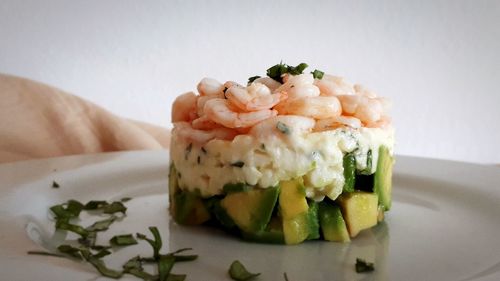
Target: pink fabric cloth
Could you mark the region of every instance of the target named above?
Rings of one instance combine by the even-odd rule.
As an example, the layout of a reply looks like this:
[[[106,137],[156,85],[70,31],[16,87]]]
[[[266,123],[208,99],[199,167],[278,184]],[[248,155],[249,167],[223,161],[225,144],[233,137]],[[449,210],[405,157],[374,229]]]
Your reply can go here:
[[[77,154],[94,153],[127,150],[160,149],[169,147],[169,131],[165,128],[119,117],[90,102],[52,87],[26,79],[0,74],[0,163],[31,159]]]

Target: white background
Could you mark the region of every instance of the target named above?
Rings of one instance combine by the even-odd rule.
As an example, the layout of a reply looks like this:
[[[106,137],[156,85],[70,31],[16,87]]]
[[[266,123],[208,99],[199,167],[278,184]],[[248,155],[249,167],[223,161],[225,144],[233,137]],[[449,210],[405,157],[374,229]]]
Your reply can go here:
[[[197,81],[209,75],[221,81],[233,80],[245,83],[248,77],[265,73],[265,69],[281,60],[289,64],[307,63],[314,68],[345,77],[350,81],[360,83],[393,100],[394,104],[392,113],[397,131],[396,152],[400,154],[486,163],[500,163],[500,94],[497,86],[500,82],[500,1],[203,1],[76,1],[0,0],[0,72],[27,77],[53,85],[95,102],[119,115],[166,126],[170,124],[170,105],[176,95],[195,89]]]

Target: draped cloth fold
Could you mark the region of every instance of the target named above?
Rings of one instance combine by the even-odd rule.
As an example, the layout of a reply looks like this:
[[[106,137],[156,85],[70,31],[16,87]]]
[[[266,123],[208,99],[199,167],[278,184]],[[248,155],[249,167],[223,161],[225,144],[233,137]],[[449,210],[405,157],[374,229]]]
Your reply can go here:
[[[168,129],[153,125],[120,117],[93,103],[55,88],[37,82],[22,78],[0,74],[0,163],[39,158],[53,157],[67,155],[129,150],[160,149],[168,147],[170,138]]]

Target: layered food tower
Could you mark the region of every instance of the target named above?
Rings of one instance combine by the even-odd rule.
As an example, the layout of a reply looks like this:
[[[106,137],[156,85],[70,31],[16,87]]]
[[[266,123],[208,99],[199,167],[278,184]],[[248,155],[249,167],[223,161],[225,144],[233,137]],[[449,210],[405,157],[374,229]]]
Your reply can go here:
[[[206,224],[215,225],[249,240],[270,243],[296,244],[312,239],[345,242],[358,235],[360,231],[373,227],[384,218],[384,213],[391,208],[391,183],[393,160],[394,130],[387,114],[389,102],[360,85],[351,85],[342,78],[326,74],[318,70],[306,72],[306,64],[291,66],[281,63],[267,69],[267,77],[251,76],[246,86],[230,81],[222,83],[210,78],[201,79],[197,87],[198,94],[189,92],[177,97],[172,108],[173,126],[170,151],[171,162],[169,180],[170,213],[177,223],[188,225]]]

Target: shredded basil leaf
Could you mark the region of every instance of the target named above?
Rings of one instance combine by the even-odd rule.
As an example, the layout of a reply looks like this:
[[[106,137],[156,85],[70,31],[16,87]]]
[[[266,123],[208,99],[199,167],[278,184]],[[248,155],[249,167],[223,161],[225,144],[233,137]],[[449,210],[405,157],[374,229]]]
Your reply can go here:
[[[165,256],[160,256],[158,263],[158,270],[159,280],[162,281],[166,281],[169,274],[174,265],[176,259],[172,256],[167,256],[169,255]]]
[[[52,184],[52,188],[58,188],[61,186],[55,181],[53,181]]]
[[[259,78],[261,78],[261,76],[260,76],[256,75],[258,76],[253,76],[249,78],[248,79],[248,83],[247,83],[248,85],[252,83]]]
[[[65,257],[64,255],[56,254],[58,253],[53,253],[45,251],[31,250],[33,251],[28,251],[27,254],[32,255],[37,255],[48,256],[61,257]]]
[[[102,249],[97,252],[99,253],[94,254],[93,257],[97,258],[101,258],[105,256],[109,255],[112,253],[108,250],[106,249]]]
[[[231,166],[240,168],[244,166],[246,164],[242,161],[238,161],[230,164]]]
[[[243,281],[250,280],[260,275],[260,273],[252,273],[248,272],[246,268],[244,267],[242,263],[237,260],[235,260],[231,265],[229,270],[229,274],[232,280]]]
[[[285,123],[278,121],[276,125],[276,128],[282,133],[286,135],[289,135],[291,132],[291,130]]]
[[[61,230],[65,230],[76,233],[83,237],[87,237],[88,236],[90,232],[81,226],[73,224],[70,223],[64,220],[58,220],[56,223],[56,229]]]
[[[366,261],[360,258],[356,258],[356,260],[355,269],[357,273],[362,273],[374,271],[374,264]]]
[[[95,267],[101,275],[115,279],[118,279],[122,277],[123,273],[122,271],[119,271],[108,268],[103,261],[96,257],[92,255],[91,254],[88,250],[84,249],[80,249],[80,252],[84,259]]]
[[[314,75],[312,76],[316,79],[322,79],[324,75],[324,72],[316,69],[312,72],[310,73]]]
[[[119,212],[125,214],[127,209],[122,202],[118,201],[115,201],[110,204],[105,206],[104,205],[103,212],[107,214],[111,214]]]
[[[88,231],[94,232],[97,231],[104,231],[108,229],[109,227],[118,217],[114,215],[112,215],[112,216],[106,219],[99,221],[96,222],[90,226],[85,229]]]
[[[80,248],[77,248],[70,245],[65,244],[58,246],[58,248],[57,248],[59,252],[63,253],[76,258],[81,259],[83,258],[81,254],[80,253]]]
[[[288,74],[294,75],[298,75],[303,73],[303,71],[309,66],[305,63],[301,63],[295,67],[284,64],[281,61],[280,63],[269,68],[266,73],[268,77],[269,77],[281,83],[283,83],[283,79],[282,78],[283,74],[290,73]]]
[[[138,243],[137,241],[132,234],[125,234],[123,235],[118,235],[114,236],[109,240],[111,245],[116,246],[124,246],[133,245]]]
[[[162,246],[162,242],[161,237],[157,228],[158,227],[149,227],[150,232],[154,235],[154,239],[150,239],[145,236],[144,234],[138,233],[136,235],[138,239],[144,240],[148,242],[152,247],[154,252],[154,258],[157,260],[159,257],[159,252]]]
[[[109,204],[105,201],[99,200],[91,200],[84,205],[83,209],[86,210],[96,210],[101,209],[108,205]]]

